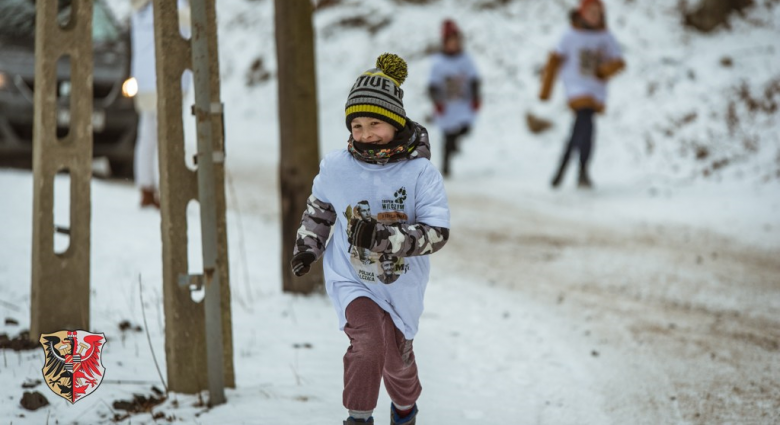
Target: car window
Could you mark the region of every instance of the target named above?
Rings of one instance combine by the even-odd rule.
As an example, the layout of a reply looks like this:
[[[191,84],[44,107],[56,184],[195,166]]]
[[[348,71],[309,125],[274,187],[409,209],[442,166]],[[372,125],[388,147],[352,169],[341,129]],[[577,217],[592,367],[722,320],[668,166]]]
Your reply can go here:
[[[0,3],[0,34],[13,38],[25,38],[34,36],[35,8],[35,4],[27,0],[5,0]]]
[[[120,37],[120,32],[115,24],[111,15],[102,2],[94,2],[93,19],[93,38],[95,42],[116,42]]]
[[[0,36],[16,39],[29,38],[35,37],[35,0],[0,0]],[[102,2],[95,2],[93,9],[93,41],[97,43],[114,42],[120,39],[120,31],[106,7]],[[63,22],[67,21],[70,10],[70,0],[59,0],[60,6],[59,20]]]

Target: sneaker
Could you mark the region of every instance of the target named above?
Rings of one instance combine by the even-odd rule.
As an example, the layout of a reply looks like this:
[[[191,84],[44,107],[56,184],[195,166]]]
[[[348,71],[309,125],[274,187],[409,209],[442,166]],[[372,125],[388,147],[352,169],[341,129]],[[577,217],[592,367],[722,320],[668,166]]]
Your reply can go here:
[[[589,177],[587,172],[580,172],[578,183],[578,187],[584,189],[590,189],[594,186],[593,185]]]
[[[374,424],[374,422],[373,417],[369,417],[368,419],[356,419],[350,416],[348,419],[343,422],[343,425],[367,424]]]
[[[415,403],[412,409],[412,412],[405,417],[401,418],[396,411],[395,407],[391,402],[391,425],[416,425],[416,417],[418,413],[418,409]]]
[[[141,201],[140,205],[143,209],[143,207],[151,207],[160,208],[159,202],[156,197],[155,191],[150,189],[141,189]]]

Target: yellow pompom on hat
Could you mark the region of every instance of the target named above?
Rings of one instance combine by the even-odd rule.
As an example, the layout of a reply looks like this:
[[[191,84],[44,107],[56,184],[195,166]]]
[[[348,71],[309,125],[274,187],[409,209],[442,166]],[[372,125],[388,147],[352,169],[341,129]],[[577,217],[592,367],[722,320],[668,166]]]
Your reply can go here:
[[[407,77],[407,64],[401,57],[390,53],[384,53],[377,58],[376,67],[367,71],[360,75],[351,89],[345,106],[346,122],[347,128],[351,130],[351,121],[357,117],[373,117],[389,123],[400,131],[405,127],[407,120],[403,104],[403,91],[400,87]]]

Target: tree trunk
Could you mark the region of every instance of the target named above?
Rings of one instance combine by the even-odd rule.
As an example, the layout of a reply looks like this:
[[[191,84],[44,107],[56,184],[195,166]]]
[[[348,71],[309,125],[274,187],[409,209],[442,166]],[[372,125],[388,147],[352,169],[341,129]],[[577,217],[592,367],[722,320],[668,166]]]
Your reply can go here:
[[[306,200],[311,192],[312,182],[318,171],[319,158],[317,105],[314,44],[312,17],[313,7],[310,0],[275,0],[275,23],[277,54],[280,139],[280,165],[279,169],[282,223],[282,268],[283,288],[284,292],[311,293],[323,280],[322,266],[318,262],[305,277],[296,277],[292,272],[290,266],[297,230],[300,226],[301,216],[306,207]]]

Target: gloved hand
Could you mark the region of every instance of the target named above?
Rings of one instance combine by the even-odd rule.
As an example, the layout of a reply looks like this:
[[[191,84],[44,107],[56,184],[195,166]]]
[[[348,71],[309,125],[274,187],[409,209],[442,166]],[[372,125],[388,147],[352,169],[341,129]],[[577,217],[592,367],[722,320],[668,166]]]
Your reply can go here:
[[[603,82],[607,81],[609,77],[606,73],[605,69],[602,67],[597,67],[595,71],[595,77],[599,80]]]
[[[316,260],[316,255],[311,252],[300,252],[297,254],[295,254],[290,263],[293,273],[297,276],[302,276],[309,272],[311,266]]]
[[[377,222],[373,220],[352,219],[350,223],[350,230],[348,234],[348,241],[353,246],[366,249],[370,249],[374,243],[375,237],[375,230]]]
[[[434,104],[435,110],[437,115],[441,115],[443,114],[445,109],[445,105],[443,103],[439,102],[438,102]]]
[[[617,59],[604,62],[599,64],[596,69],[595,76],[599,79],[606,82],[609,79],[625,68],[625,64],[622,59]]]
[[[476,98],[472,99],[472,108],[475,112],[480,110],[481,104],[481,99],[474,97]]]

